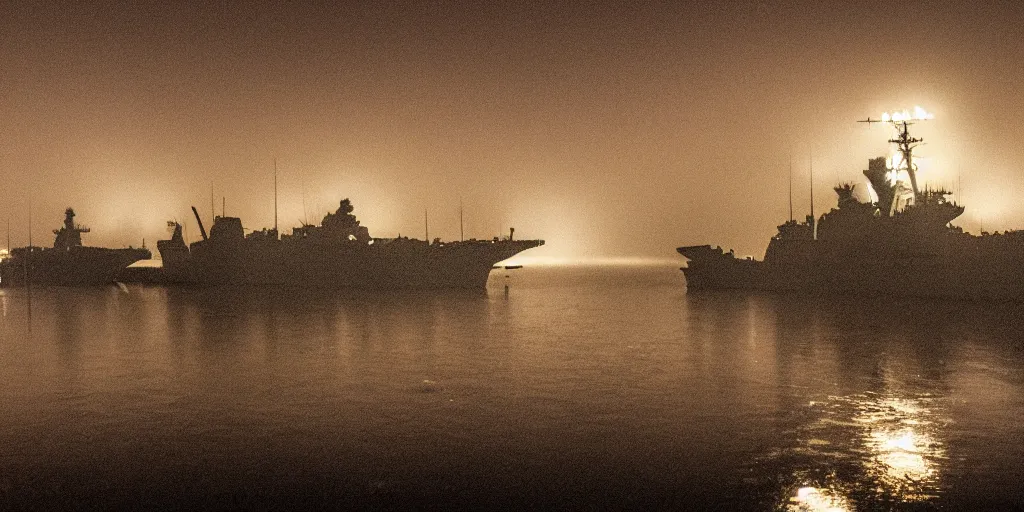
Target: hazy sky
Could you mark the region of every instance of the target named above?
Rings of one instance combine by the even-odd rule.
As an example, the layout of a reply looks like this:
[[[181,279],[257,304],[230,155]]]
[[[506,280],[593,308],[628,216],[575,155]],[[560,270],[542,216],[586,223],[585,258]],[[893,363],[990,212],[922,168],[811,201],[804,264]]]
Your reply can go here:
[[[868,115],[920,105],[937,116],[917,130],[929,143],[920,148],[924,181],[962,189],[967,210],[960,223],[970,231],[1024,227],[1024,36],[1021,4],[903,2],[831,4],[770,2],[728,6],[673,1],[662,4],[598,3],[569,7],[519,2],[308,4],[221,2],[188,4],[4,2],[0,19],[0,166],[3,170],[0,217],[11,219],[14,246],[25,244],[31,194],[35,243],[48,245],[67,205],[93,230],[84,242],[115,247],[166,237],[166,220],[187,220],[192,238],[197,232],[188,207],[195,205],[208,220],[211,193],[250,229],[273,225],[273,160],[278,158],[281,229],[318,219],[348,196],[373,236],[423,236],[423,210],[429,210],[432,237],[459,238],[458,201],[464,202],[467,236],[491,237],[514,225],[518,236],[548,240],[534,255],[558,257],[646,256],[673,259],[678,245],[710,243],[760,257],[776,225],[786,220],[789,159],[793,154],[798,217],[807,211],[808,157],[814,155],[816,212],[835,206],[833,186],[838,180],[862,183],[868,158],[889,153],[887,128],[854,123]]]

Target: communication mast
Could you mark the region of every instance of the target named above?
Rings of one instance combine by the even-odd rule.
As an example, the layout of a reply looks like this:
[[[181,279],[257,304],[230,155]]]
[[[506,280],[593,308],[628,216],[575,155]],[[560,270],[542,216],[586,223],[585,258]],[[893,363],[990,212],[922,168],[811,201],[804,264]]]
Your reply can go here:
[[[918,121],[923,121],[935,118],[933,114],[928,113],[919,107],[915,107],[913,115],[906,111],[890,114],[884,112],[881,119],[873,119],[869,117],[865,120],[857,121],[865,123],[889,123],[897,130],[897,136],[887,142],[896,144],[903,160],[902,164],[907,172],[910,180],[915,202],[919,200],[920,194],[916,175],[917,167],[913,160],[912,150],[923,142],[923,138],[913,137],[909,134],[909,126]],[[903,168],[892,169],[897,172]]]

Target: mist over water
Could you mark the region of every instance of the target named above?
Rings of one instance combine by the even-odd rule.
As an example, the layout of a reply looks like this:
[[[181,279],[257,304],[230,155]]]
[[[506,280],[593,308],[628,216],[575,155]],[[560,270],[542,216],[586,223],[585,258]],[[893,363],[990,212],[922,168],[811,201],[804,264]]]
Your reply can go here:
[[[0,290],[0,502],[12,507],[327,507],[475,506],[635,507],[807,510],[824,504],[849,509],[1009,508],[1021,506],[1024,358],[1019,305],[846,299],[740,294],[687,295],[679,272],[671,266],[537,267],[493,272],[486,293],[322,293],[254,288],[172,289],[143,287],[33,290],[30,316],[25,289]]]

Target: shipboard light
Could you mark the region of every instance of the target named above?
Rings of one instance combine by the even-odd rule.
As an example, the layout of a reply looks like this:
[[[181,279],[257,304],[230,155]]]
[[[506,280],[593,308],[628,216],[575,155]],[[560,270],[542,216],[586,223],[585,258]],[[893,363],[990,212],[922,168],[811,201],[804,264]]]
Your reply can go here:
[[[912,112],[908,112],[907,110],[891,112],[883,112],[881,118],[882,122],[899,122],[919,120],[927,120],[934,119],[934,114],[928,112],[920,106],[915,106]]]

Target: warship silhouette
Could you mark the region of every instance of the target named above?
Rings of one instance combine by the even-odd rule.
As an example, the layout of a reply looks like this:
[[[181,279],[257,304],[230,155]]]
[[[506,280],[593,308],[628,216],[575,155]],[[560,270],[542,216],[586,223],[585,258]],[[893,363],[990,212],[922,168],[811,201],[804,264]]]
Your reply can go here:
[[[390,238],[373,238],[352,213],[353,207],[349,199],[343,199],[335,212],[326,214],[320,225],[304,224],[279,237],[276,227],[245,233],[240,217],[216,216],[208,236],[196,208],[192,208],[203,239],[187,245],[183,239],[181,225],[173,221],[168,224],[173,230],[172,238],[158,242],[158,250],[163,261],[162,282],[202,285],[279,285],[321,288],[393,289],[484,288],[493,265],[525,250],[543,245],[544,240],[514,240],[514,228],[506,238],[444,242],[436,238],[431,242],[404,237]]]
[[[910,128],[915,122],[932,118],[917,108],[915,114],[899,113],[859,122],[890,124],[897,132],[890,141],[899,150],[892,166],[885,157],[871,159],[864,173],[877,200],[860,202],[854,195],[855,185],[846,183],[836,186],[837,206],[816,219],[812,212],[803,223],[791,219],[778,227],[778,232],[770,241],[763,260],[736,257],[733,252],[706,245],[680,247],[676,250],[688,260],[684,273],[688,290],[742,289],[747,290],[987,299],[1024,299],[1024,231],[973,235],[949,223],[964,212],[964,207],[948,199],[950,192],[942,189],[919,188],[912,150],[923,141],[910,135]]]
[[[85,286],[112,283],[125,268],[140,260],[152,258],[147,248],[135,248],[115,249],[83,246],[81,234],[90,232],[89,228],[74,223],[75,211],[70,207],[65,210],[64,226],[53,231],[56,237],[52,248],[31,246],[12,249],[7,257],[0,261],[0,286],[8,287],[32,284],[64,286]]]

